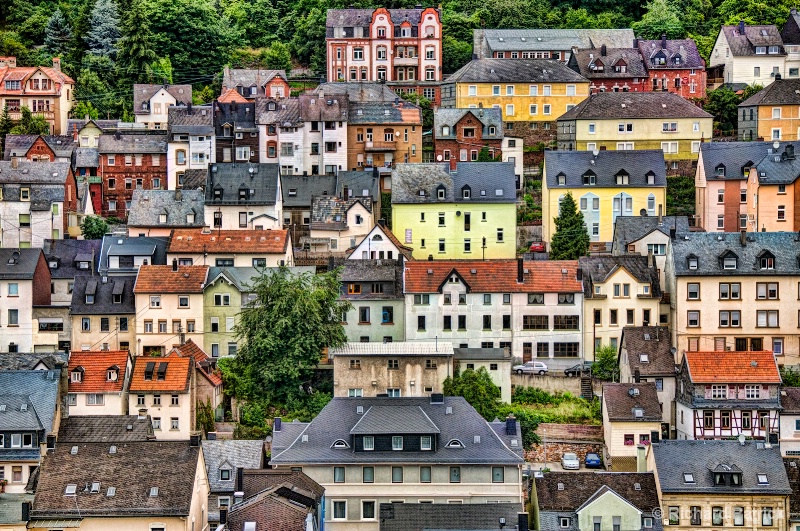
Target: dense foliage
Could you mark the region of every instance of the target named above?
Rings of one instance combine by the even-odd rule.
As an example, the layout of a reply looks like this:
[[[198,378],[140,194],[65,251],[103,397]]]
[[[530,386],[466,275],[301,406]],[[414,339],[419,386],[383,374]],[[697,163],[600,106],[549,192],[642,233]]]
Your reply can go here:
[[[571,193],[567,192],[560,204],[559,215],[554,219],[555,229],[550,246],[550,258],[554,260],[575,260],[587,254],[590,240],[582,213],[579,209]]]
[[[592,374],[596,377],[604,380],[619,381],[619,367],[617,349],[610,345],[603,345],[595,351],[595,362],[592,367]]]
[[[101,217],[92,215],[94,216],[87,216],[81,224],[81,232],[85,239],[101,239],[108,231],[108,222]]]

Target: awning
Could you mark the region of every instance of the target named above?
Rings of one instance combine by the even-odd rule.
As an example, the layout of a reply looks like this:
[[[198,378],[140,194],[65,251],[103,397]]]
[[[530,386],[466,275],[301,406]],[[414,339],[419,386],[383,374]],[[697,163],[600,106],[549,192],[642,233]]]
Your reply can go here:
[[[40,324],[46,323],[47,324],[63,324],[63,318],[61,317],[39,317],[38,320]]]
[[[42,529],[55,529],[76,528],[80,528],[82,520],[80,519],[60,519],[56,520],[30,520],[27,525],[28,530],[36,528]]]

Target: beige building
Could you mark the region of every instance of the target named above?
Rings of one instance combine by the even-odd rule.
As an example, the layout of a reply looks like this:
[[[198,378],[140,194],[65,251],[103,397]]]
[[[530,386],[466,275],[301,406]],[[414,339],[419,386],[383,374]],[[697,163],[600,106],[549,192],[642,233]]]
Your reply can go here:
[[[604,461],[609,469],[616,472],[629,471],[636,471],[637,445],[648,445],[659,440],[661,436],[661,412],[655,384],[649,383],[636,383],[604,384],[602,394],[602,411],[604,439]]]
[[[158,440],[189,440],[191,432],[195,429],[195,405],[192,391],[195,386],[195,362],[191,356],[183,356],[174,352],[165,357],[135,356],[129,388],[128,412],[132,415],[149,415],[152,420],[154,434]]]
[[[21,120],[21,107],[27,107],[33,115],[43,117],[50,126],[50,134],[67,134],[67,120],[73,104],[74,81],[61,71],[61,60],[55,56],[52,60],[52,67],[39,66],[25,67],[18,67],[16,57],[0,57],[0,108],[7,108],[12,121]]]
[[[144,124],[145,128],[156,130],[167,130],[168,120],[168,108],[177,105],[186,105],[192,103],[192,85],[162,85],[134,84],[133,89],[134,102],[133,112],[137,124]]]
[[[478,371],[482,368],[486,370],[495,385],[500,388],[500,401],[507,403],[511,403],[512,384],[511,379],[513,359],[509,348],[454,348],[454,357],[455,371],[473,370]]]
[[[70,415],[126,415],[128,411],[127,389],[131,372],[132,362],[129,351],[75,351],[70,354],[68,373],[68,388],[67,403]]]
[[[82,274],[74,277],[70,313],[72,336],[71,343],[73,351],[106,350],[130,350],[135,347],[136,331],[135,324],[136,308],[133,290],[136,280],[136,276],[94,276]]]
[[[374,228],[374,210],[376,206],[371,197],[356,197],[349,199],[344,199],[334,196],[319,196],[312,199],[312,215],[310,227],[310,236],[307,241],[311,251],[340,253],[353,247],[367,235]]]
[[[257,268],[285,266],[293,265],[292,237],[289,230],[260,230],[244,229],[240,230],[202,229],[174,229],[167,251],[167,262],[177,260],[179,265],[195,265],[225,267],[253,267]]]

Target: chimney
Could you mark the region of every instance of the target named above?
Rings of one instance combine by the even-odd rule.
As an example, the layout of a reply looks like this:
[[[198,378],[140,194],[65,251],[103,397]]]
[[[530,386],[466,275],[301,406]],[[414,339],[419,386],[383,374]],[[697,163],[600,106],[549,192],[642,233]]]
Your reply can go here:
[[[638,48],[638,38],[634,38],[633,41],[633,48]]]
[[[583,274],[582,269],[578,268],[577,267],[576,274],[576,280],[578,281],[582,281],[583,279]]]
[[[524,282],[524,262],[523,258],[518,258],[517,261],[517,282],[520,283]]]
[[[23,523],[24,522],[28,522],[26,521],[30,520],[31,502],[22,502],[21,514]]]
[[[636,383],[640,383],[640,371],[637,367],[634,372],[634,382]]]
[[[666,49],[667,47],[667,38],[665,34],[662,34],[661,39],[661,45],[662,49]]]
[[[646,448],[643,444],[639,444],[637,447],[636,464],[638,473],[643,473],[647,472],[646,453]]]
[[[740,233],[740,243],[743,248],[744,246],[745,248],[747,239],[746,234],[747,234],[746,230],[741,230]]]
[[[282,418],[280,417],[275,417],[273,427],[273,432],[280,432],[282,427]]]
[[[785,148],[786,158],[789,160],[793,160],[795,159],[794,148],[793,144],[787,144]]]
[[[235,490],[238,491],[243,491],[244,468],[240,467],[236,467],[236,475]]]
[[[61,70],[61,62],[60,58],[56,57],[53,57],[52,60],[53,65],[53,69],[60,72]]]
[[[740,20],[739,24],[738,25],[738,29],[739,35],[744,36],[745,34],[745,24],[743,20]]]
[[[46,437],[46,444],[47,452],[50,453],[55,449],[56,438],[55,435],[49,434]]]
[[[177,258],[173,258],[172,265],[172,270],[173,272],[177,272],[178,270],[178,262]]]
[[[384,218],[380,218],[378,221],[379,226],[384,227],[386,226],[386,221]]]
[[[11,168],[13,169],[17,169],[19,165],[19,158],[15,156],[12,156],[11,159]]]
[[[658,221],[659,225],[661,225],[663,221],[662,210],[663,205],[659,203],[658,208]]]
[[[518,513],[518,517],[517,530],[520,531],[529,531],[529,517],[528,513]]]
[[[605,44],[601,45],[601,51],[600,49],[601,55],[602,56],[606,56],[607,54],[607,48]]]
[[[676,239],[676,229],[674,228],[670,228],[670,232],[669,233],[671,241]]]
[[[781,74],[776,72],[775,77],[776,82],[777,80],[781,80],[782,78]]]
[[[228,511],[225,509],[220,509],[219,512],[219,524],[222,526],[226,526],[227,522],[227,515]]]
[[[517,421],[513,414],[509,414],[505,421],[506,423],[506,435],[517,435]]]
[[[192,434],[191,436],[190,434],[190,447],[199,447],[200,445],[200,435],[196,434]]]

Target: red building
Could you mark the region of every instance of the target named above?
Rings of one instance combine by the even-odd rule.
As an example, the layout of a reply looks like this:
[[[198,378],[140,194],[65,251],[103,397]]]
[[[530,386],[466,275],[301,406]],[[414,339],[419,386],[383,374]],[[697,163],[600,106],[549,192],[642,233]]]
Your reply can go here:
[[[695,42],[691,39],[679,39],[671,40],[663,37],[659,40],[648,40],[638,39],[636,43],[644,62],[648,75],[647,90],[656,91],[673,92],[687,99],[704,98],[706,94],[706,79],[705,62],[698,51]]]
[[[575,50],[569,59],[568,66],[586,78],[590,80],[590,93],[607,92],[641,92],[647,90],[648,74],[638,48],[608,48],[604,44],[599,48]]]
[[[122,134],[118,132],[114,134],[104,134],[99,137],[99,169],[100,183],[90,183],[90,190],[94,198],[101,197],[100,214],[105,217],[112,216],[123,219],[127,218],[133,191],[137,189],[167,189],[167,134]]]
[[[477,161],[481,148],[488,147],[490,156],[495,157],[501,155],[503,136],[503,124],[500,108],[468,109],[439,108],[435,114],[433,134],[434,160],[449,162],[451,170],[456,170],[458,162]]]

